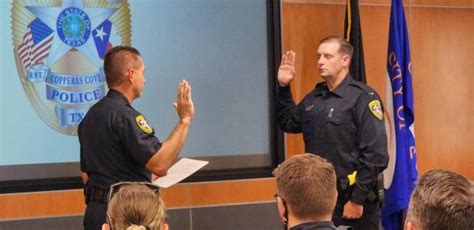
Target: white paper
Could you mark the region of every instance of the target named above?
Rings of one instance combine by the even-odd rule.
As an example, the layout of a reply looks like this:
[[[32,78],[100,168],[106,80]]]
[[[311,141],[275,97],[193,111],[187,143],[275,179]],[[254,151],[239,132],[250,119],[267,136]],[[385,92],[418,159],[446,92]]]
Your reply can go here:
[[[208,164],[208,161],[197,160],[186,158],[182,158],[169,169],[166,176],[161,177],[154,181],[153,183],[157,185],[162,188],[167,188],[179,182],[188,177],[203,167]]]

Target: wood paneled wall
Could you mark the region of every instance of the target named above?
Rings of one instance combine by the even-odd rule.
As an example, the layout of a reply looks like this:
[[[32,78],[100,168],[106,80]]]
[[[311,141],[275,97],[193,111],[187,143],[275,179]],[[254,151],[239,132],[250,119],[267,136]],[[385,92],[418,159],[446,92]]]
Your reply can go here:
[[[411,45],[411,53],[413,68],[415,111],[415,129],[419,172],[423,173],[430,169],[441,168],[458,172],[474,180],[474,92],[474,57],[474,43],[471,35],[474,34],[474,1],[470,0],[457,1],[427,0],[405,1],[405,10]],[[314,86],[316,82],[322,81],[317,72],[315,55],[319,40],[330,35],[342,35],[344,26],[345,1],[287,0],[282,6],[284,50],[294,50],[297,54],[297,76],[291,86],[296,101],[301,100]],[[360,0],[360,12],[367,78],[368,83],[385,99],[386,69],[386,57],[388,38],[388,25],[390,14],[390,0]],[[287,135],[287,153],[291,155],[303,152],[304,147],[301,135]]]
[[[474,140],[472,132],[474,131],[474,57],[474,42],[471,36],[474,32],[474,0],[413,0],[405,2],[407,19],[411,44],[414,82],[417,151],[419,171],[422,173],[432,168],[444,168],[460,173],[474,179]],[[317,72],[315,55],[319,40],[328,35],[343,34],[345,0],[285,0],[282,5],[282,30],[284,50],[294,49],[297,53],[297,76],[291,87],[297,102],[313,88],[316,82],[322,81]],[[172,208],[266,201],[271,200],[275,189],[274,179],[263,179],[183,184],[164,190],[164,198],[168,207]],[[386,76],[385,67],[390,6],[390,0],[360,0],[360,9],[368,84],[375,88],[384,99],[385,85]],[[82,190],[64,191],[0,195],[0,220],[83,214],[84,209]],[[287,135],[286,146],[288,155],[305,152],[301,135]]]
[[[273,178],[241,180],[215,182],[193,183],[181,184],[162,190],[163,198],[167,208],[176,208],[195,207],[215,205],[229,205],[234,204],[273,201],[276,186]],[[0,195],[0,221],[17,219],[72,215],[82,215],[85,209],[84,200],[82,189],[70,190],[47,192],[8,194]]]

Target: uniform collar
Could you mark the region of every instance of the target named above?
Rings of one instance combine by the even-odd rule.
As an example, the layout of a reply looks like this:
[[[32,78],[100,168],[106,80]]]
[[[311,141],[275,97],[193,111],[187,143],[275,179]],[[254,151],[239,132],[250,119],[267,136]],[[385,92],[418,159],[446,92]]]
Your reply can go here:
[[[348,74],[347,74],[343,81],[331,92],[340,97],[344,97],[345,92],[347,88],[352,81],[352,77]]]
[[[351,76],[348,73],[346,76],[340,84],[332,91],[331,92],[333,94],[340,97],[344,97],[347,87],[351,84],[353,80]],[[321,95],[324,97],[329,93],[330,93],[329,89],[326,82],[324,82],[317,85],[315,91],[315,96],[317,96]]]
[[[127,105],[131,105],[130,104],[127,98],[120,92],[114,89],[109,89],[108,94],[107,92],[107,97],[109,97],[115,99],[116,99],[123,102]]]
[[[323,221],[319,222],[311,222],[297,225],[289,229],[292,230],[306,230],[321,229],[325,229],[329,230],[336,229],[336,227],[333,223],[332,221]]]

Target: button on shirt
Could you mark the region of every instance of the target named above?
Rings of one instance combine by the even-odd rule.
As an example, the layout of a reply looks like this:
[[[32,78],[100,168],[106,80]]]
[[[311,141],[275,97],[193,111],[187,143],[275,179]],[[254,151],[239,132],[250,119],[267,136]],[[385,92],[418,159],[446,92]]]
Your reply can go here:
[[[143,115],[134,109],[130,104],[125,96],[116,90],[110,89],[106,96],[89,109],[86,115],[78,127],[78,134],[81,147],[80,152],[80,159],[81,171],[86,172],[89,177],[89,186],[97,187],[103,189],[108,189],[111,184],[122,181],[150,181],[151,174],[145,169],[145,165],[149,160],[160,148],[162,144],[154,134],[154,130],[148,125]]]
[[[297,105],[293,101],[289,87],[280,88],[277,109],[279,126],[283,131],[293,133],[303,133],[306,152],[317,154],[327,159],[334,165],[338,178],[343,178],[357,170],[357,177],[356,184],[351,196],[351,200],[362,205],[370,191],[376,185],[377,175],[386,168],[388,161],[387,147],[382,105],[379,96],[368,86],[360,82],[353,80],[351,76],[346,76],[344,80],[331,92],[325,82],[317,84],[314,90],[305,96],[303,100]]]

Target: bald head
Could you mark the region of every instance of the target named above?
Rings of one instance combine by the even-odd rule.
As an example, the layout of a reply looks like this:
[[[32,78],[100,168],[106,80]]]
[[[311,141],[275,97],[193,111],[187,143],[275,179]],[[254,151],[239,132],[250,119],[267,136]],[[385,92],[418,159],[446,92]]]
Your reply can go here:
[[[131,68],[138,68],[141,63],[140,60],[140,54],[138,50],[132,47],[126,46],[116,46],[106,53],[104,60],[104,70],[108,87],[111,88],[117,86],[122,83],[126,75],[127,71]]]

